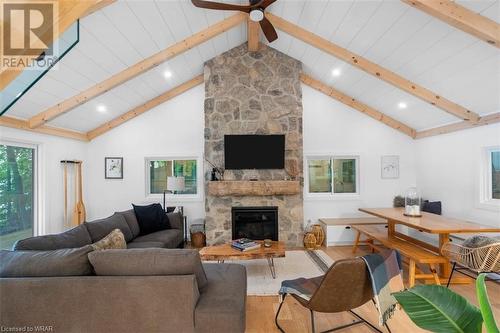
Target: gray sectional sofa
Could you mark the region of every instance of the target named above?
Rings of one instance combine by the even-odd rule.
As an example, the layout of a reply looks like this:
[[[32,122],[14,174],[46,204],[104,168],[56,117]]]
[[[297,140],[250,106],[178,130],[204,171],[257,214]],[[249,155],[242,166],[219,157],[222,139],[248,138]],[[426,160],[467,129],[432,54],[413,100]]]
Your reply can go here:
[[[139,225],[133,209],[128,211],[118,212],[106,218],[90,222],[86,222],[79,226],[59,234],[33,237],[18,241],[14,246],[14,250],[51,250],[63,248],[70,248],[79,247],[93,243],[101,239],[110,233],[114,229],[120,229],[124,235],[128,248],[173,248],[182,247],[184,234],[183,225],[183,217],[181,213],[167,213],[171,228],[144,235],[140,235]]]
[[[182,246],[182,216],[176,213],[168,217],[173,228],[141,236],[133,210],[117,213],[106,219],[87,223],[58,235],[34,237],[17,242],[13,251],[0,251],[0,270],[4,277],[0,277],[0,326],[11,331],[32,330],[42,326],[48,327],[53,332],[95,332],[245,332],[246,272],[244,266],[233,264],[202,264],[197,251],[188,249],[166,249]],[[52,274],[43,268],[51,267],[60,268],[53,263],[50,253],[67,255],[67,252],[75,252],[82,268],[82,275],[62,274]],[[93,251],[90,244],[105,236],[114,228],[119,228],[126,237],[128,249]],[[26,276],[18,276],[23,270],[28,272]],[[35,262],[32,255],[41,254]],[[41,267],[31,269],[34,262]]]

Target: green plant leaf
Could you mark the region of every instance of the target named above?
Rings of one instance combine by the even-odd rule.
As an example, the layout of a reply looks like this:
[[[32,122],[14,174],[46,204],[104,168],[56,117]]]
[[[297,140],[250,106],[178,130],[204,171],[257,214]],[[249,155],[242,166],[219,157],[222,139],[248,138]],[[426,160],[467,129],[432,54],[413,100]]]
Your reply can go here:
[[[494,317],[492,311],[489,301],[486,289],[485,280],[486,274],[482,273],[478,277],[476,281],[476,288],[477,296],[486,329],[488,333],[500,333]]]
[[[471,304],[463,297],[444,287],[436,285],[420,285],[407,290],[393,294],[413,322],[418,326],[429,331],[439,333],[481,333],[483,319],[481,313],[478,308]]]

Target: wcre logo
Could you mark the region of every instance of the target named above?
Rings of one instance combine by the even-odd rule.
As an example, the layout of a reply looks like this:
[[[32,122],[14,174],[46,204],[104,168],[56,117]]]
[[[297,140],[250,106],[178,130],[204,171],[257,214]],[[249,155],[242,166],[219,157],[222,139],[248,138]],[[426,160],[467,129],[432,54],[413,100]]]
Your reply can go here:
[[[57,16],[58,5],[57,1],[26,1],[4,0],[0,8],[2,22],[1,39],[2,67],[8,67],[12,69],[18,66],[29,67],[36,66],[34,62],[54,54],[53,44],[56,36],[57,25],[53,25]]]

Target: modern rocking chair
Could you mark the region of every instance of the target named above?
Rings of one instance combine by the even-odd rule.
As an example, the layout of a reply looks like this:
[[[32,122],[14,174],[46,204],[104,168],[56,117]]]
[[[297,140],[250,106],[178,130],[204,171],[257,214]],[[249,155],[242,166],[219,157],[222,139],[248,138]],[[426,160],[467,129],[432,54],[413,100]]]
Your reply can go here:
[[[336,261],[325,274],[320,284],[310,299],[306,300],[299,296],[291,294],[301,305],[310,310],[312,332],[315,333],[314,311],[326,313],[336,313],[348,311],[358,320],[334,328],[321,333],[331,332],[359,324],[366,324],[375,331],[382,333],[379,329],[356,313],[352,310],[370,301],[373,301],[373,292],[370,277],[365,262],[359,258],[354,258]],[[284,294],[275,317],[275,324],[281,332],[285,332],[278,322],[278,317],[285,299],[288,294]],[[387,324],[385,326],[389,332],[391,332]]]

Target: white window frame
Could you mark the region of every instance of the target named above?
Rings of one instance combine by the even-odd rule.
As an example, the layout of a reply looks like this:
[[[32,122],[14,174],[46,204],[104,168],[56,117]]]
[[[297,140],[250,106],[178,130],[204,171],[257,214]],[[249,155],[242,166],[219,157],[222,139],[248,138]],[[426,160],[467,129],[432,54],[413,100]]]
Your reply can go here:
[[[492,196],[492,167],[491,154],[496,151],[500,151],[500,146],[492,146],[483,148],[480,160],[481,166],[480,165],[479,207],[480,208],[497,211],[500,211],[500,199],[494,199]]]
[[[202,187],[203,173],[203,159],[199,156],[190,156],[174,155],[172,156],[148,157],[145,158],[145,195],[147,199],[154,200],[159,200],[163,198],[163,193],[150,193],[150,170],[149,166],[151,161],[162,161],[185,160],[196,160],[197,166],[197,194],[176,194],[167,192],[165,196],[167,202],[171,202],[196,201],[201,201],[203,197],[202,198],[203,185]]]
[[[304,159],[304,168],[305,172],[304,183],[304,198],[308,200],[359,200],[361,195],[361,191],[360,176],[361,170],[360,155],[355,153],[345,153],[341,154],[317,154],[307,155]],[[354,159],[356,164],[356,192],[352,193],[334,193],[334,180],[335,176],[333,170],[333,163],[331,163],[332,181],[332,191],[327,193],[313,193],[309,192],[309,167],[308,165],[310,160],[332,160],[335,159]]]
[[[34,161],[33,165],[35,170],[33,170],[33,219],[33,236],[45,235],[45,231],[44,206],[43,197],[41,194],[44,182],[42,166],[42,144],[29,141],[14,139],[0,139],[0,145],[7,145],[25,148],[34,149]]]

